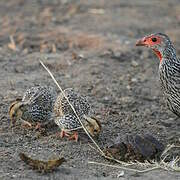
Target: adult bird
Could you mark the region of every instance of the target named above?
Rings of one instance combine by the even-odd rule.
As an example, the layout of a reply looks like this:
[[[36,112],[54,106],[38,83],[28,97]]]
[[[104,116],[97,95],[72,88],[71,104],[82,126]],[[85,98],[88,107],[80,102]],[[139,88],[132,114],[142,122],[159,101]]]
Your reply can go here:
[[[180,116],[180,59],[176,56],[176,51],[171,41],[167,35],[162,33],[153,33],[155,34],[148,35],[137,41],[136,46],[144,46],[152,49],[152,51],[156,54],[160,61],[159,68],[159,76],[163,94],[167,105],[170,110],[178,116]]]

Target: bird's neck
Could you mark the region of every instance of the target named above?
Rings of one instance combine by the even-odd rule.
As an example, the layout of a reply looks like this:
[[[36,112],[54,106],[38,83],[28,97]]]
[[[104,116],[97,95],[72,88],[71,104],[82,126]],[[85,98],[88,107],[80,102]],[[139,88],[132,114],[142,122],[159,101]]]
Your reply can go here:
[[[159,59],[161,63],[162,59],[162,54],[159,50],[155,49],[153,49],[153,51]]]
[[[164,60],[168,61],[170,61],[168,60],[173,61],[177,59],[176,55],[176,51],[174,47],[172,46],[174,45],[170,45],[166,47],[165,48],[165,49],[161,51],[156,49],[153,49],[154,53],[156,54],[160,61],[160,63]]]

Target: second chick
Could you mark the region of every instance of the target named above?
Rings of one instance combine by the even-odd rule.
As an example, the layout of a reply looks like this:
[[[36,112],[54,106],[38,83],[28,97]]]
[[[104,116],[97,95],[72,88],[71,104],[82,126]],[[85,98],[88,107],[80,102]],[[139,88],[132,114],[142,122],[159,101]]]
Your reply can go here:
[[[55,112],[55,123],[60,127],[61,131],[61,137],[67,136],[70,140],[73,139],[76,141],[78,140],[78,134],[76,130],[81,129],[82,129],[81,123],[80,123],[78,119],[67,100],[64,96],[63,93],[60,93],[57,98],[55,104],[54,110]],[[84,126],[90,134],[93,137],[99,134],[101,130],[101,125],[99,121],[95,118],[91,116],[92,112],[91,106],[90,105],[85,96],[80,95],[79,93],[70,88],[64,90],[64,93],[74,108],[77,114]]]

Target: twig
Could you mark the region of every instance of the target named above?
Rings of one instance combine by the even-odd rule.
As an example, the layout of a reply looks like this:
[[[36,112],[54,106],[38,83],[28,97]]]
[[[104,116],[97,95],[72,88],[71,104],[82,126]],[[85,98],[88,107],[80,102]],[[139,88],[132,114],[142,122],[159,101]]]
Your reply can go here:
[[[180,157],[177,156],[175,159],[169,162],[165,162],[165,160],[168,155],[169,154],[166,154],[169,150],[176,147],[176,148],[179,146],[171,145],[167,147],[162,154],[165,155],[165,158],[161,159],[161,161],[159,162],[154,161],[148,162],[149,161],[142,163],[137,161],[135,162],[136,163],[132,162],[128,164],[126,164],[124,161],[123,163],[127,165],[133,165],[141,166],[145,167],[149,166],[153,166],[154,167],[143,169],[145,170],[139,170],[131,168],[128,168],[124,166],[119,166],[107,164],[91,161],[87,162],[90,164],[95,164],[99,165],[108,166],[110,167],[122,169],[136,172],[143,173],[151,171],[157,169],[163,169],[167,171],[173,171],[180,172],[180,167],[176,164],[180,161]],[[111,158],[115,161],[118,162],[118,160]],[[120,163],[122,164],[121,160]]]
[[[11,34],[9,38],[10,40],[10,44],[9,42],[8,47],[12,50],[17,51],[18,50],[16,46],[16,44],[12,35]]]
[[[172,144],[166,147],[166,148],[161,155],[161,157],[166,154],[169,150],[177,146],[173,145],[175,144]],[[167,157],[167,156],[168,155],[164,156]]]
[[[102,163],[92,161],[88,161],[89,164],[93,164],[100,165],[108,167],[116,168],[126,170],[135,172],[142,173],[148,172],[153,170],[161,168],[158,166],[154,167],[143,170],[139,170],[131,168],[128,168],[123,166],[119,166],[113,165]]]
[[[94,14],[104,14],[105,12],[105,10],[103,9],[89,9],[89,11],[87,12]]]
[[[91,148],[98,152],[99,154],[99,151],[93,146],[89,143],[88,144],[90,147]]]
[[[56,80],[51,72],[44,64],[40,59],[39,61],[44,68],[49,74],[55,83],[62,93],[63,95],[64,96],[71,107],[73,111],[75,114],[75,115],[78,119],[81,125],[85,132],[88,136],[98,149],[100,153],[104,156],[106,155],[104,153],[98,145],[90,135],[88,131],[87,131],[85,127],[81,121],[74,108],[73,105],[72,105],[67,97],[61,87]]]
[[[58,83],[51,72],[50,71],[44,64],[40,59],[39,61],[44,68],[49,74],[62,93],[66,99],[72,109],[79,121],[81,125],[85,132],[91,140],[95,145],[97,148],[98,152],[105,158],[109,160],[111,160],[123,165],[125,165],[123,166],[119,166],[107,164],[96,162],[91,161],[87,162],[90,164],[94,164],[106,166],[111,167],[118,168],[131,171],[142,173],[150,171],[157,169],[162,169],[176,171],[180,171],[178,166],[176,166],[177,163],[180,159],[178,156],[173,162],[173,164],[168,163],[164,162],[167,156],[166,156],[158,163],[159,162],[155,162],[152,164],[148,162],[144,163],[145,165],[149,165],[154,166],[152,168],[148,168],[144,170],[139,170],[131,168],[129,168],[125,167],[125,166],[136,165],[141,165],[142,167],[142,163],[136,162],[137,163],[130,162],[132,163],[127,163],[113,158],[113,157],[106,156],[105,154],[94,140],[84,126],[76,112],[73,106]],[[167,153],[171,148],[177,147],[179,146],[171,145],[165,149],[161,156],[161,157]],[[91,148],[95,149],[94,147],[90,146]]]
[[[73,106],[70,102],[66,95],[65,94],[61,87],[56,80],[51,72],[44,64],[40,59],[39,61],[44,68],[49,74],[57,86],[59,88],[63,95],[64,96],[71,107],[73,111],[78,119],[81,125],[85,132],[91,140],[95,145],[102,156],[107,159],[111,160],[124,165],[127,166],[132,165],[127,163],[126,163],[122,161],[120,161],[111,157],[105,155],[105,154],[94,140],[90,135],[89,133],[84,126],[76,112]]]
[[[108,157],[110,156],[103,155],[103,157],[109,160],[111,160],[116,162],[120,164],[123,164],[124,166],[128,166],[132,165],[132,163],[128,163],[112,158],[114,157]],[[91,146],[89,147],[93,149],[99,153],[99,151],[94,147],[90,144],[88,143],[89,146]]]

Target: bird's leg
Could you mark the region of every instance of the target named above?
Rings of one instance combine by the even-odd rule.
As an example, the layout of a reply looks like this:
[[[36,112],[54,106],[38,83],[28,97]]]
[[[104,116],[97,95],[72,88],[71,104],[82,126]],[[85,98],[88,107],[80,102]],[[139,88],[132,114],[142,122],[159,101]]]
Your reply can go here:
[[[78,132],[74,131],[72,135],[68,137],[70,138],[67,139],[71,140],[75,140],[76,143],[78,140]]]
[[[66,136],[67,137],[69,137],[69,133],[68,133],[62,129],[60,133],[60,137],[63,138]],[[59,132],[58,135],[59,137]]]
[[[75,140],[77,143],[78,139],[78,133],[77,132],[73,132],[73,134],[69,135],[71,134],[67,132],[62,129],[60,133],[60,136],[61,138],[68,137],[69,140]]]

